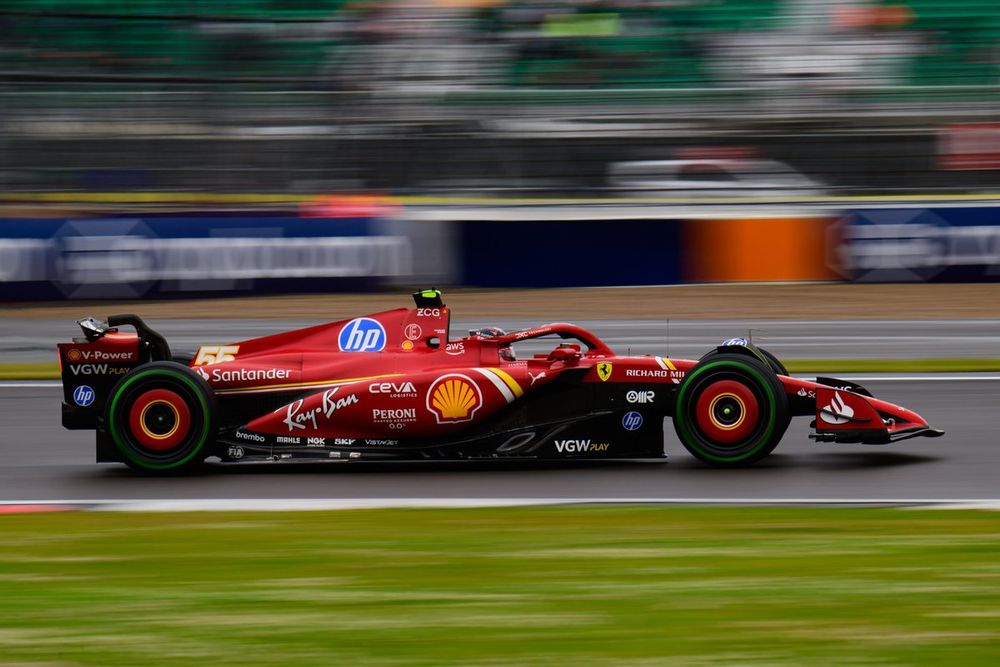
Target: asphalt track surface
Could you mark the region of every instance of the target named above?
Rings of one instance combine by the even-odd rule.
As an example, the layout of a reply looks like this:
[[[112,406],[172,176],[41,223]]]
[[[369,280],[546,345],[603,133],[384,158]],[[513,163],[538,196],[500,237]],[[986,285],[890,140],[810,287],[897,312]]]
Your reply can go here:
[[[727,338],[752,336],[755,341],[784,359],[900,359],[962,357],[969,358],[994,358],[1000,355],[1000,320],[977,320],[791,321],[755,320],[675,320],[670,322],[650,320],[615,321],[607,320],[575,320],[577,324],[589,328],[621,354],[657,354],[696,359]],[[149,324],[165,336],[174,350],[192,352],[201,344],[223,344],[321,323],[322,318],[310,321],[252,320],[149,320]],[[81,334],[73,321],[67,320],[0,318],[0,358],[7,362],[55,361],[55,344]],[[460,337],[469,329],[494,325],[510,330],[538,325],[539,321],[502,319],[496,321],[455,318],[451,325],[451,337]],[[523,343],[526,354],[551,349],[551,340]]]
[[[915,410],[948,434],[938,439],[916,439],[885,446],[815,444],[807,439],[808,418],[797,418],[772,456],[751,469],[717,470],[704,467],[687,454],[676,440],[670,421],[664,422],[668,463],[613,463],[536,465],[516,464],[375,464],[351,462],[308,466],[296,464],[210,465],[197,475],[180,477],[143,477],[120,465],[96,465],[94,461],[92,432],[62,430],[59,421],[60,390],[56,387],[0,384],[0,501],[65,500],[283,499],[578,499],[798,500],[994,500],[1000,497],[1000,442],[995,427],[1000,403],[1000,379],[938,380],[882,380],[865,382],[875,395]]]

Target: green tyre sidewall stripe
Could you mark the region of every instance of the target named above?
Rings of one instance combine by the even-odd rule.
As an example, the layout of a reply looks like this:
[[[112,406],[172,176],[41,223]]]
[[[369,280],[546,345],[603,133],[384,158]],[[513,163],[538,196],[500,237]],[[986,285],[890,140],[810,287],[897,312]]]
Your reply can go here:
[[[677,425],[685,434],[685,445],[697,450],[699,454],[707,459],[720,463],[736,463],[751,458],[758,453],[760,449],[768,443],[776,425],[777,417],[777,400],[770,385],[758,370],[749,365],[745,365],[735,360],[723,360],[708,364],[696,370],[694,374],[687,377],[677,396],[674,420]],[[698,444],[693,436],[691,428],[687,422],[687,416],[683,405],[684,397],[693,385],[690,380],[710,370],[720,366],[729,368],[737,367],[751,375],[757,380],[769,400],[769,422],[767,428],[759,437],[756,444],[748,451],[733,457],[723,457],[707,452]]]
[[[168,463],[155,463],[137,459],[123,441],[118,430],[118,425],[114,419],[108,419],[108,430],[113,442],[120,453],[137,466],[155,470],[167,470],[180,467],[188,463],[203,450],[207,443],[209,432],[209,420],[204,418],[199,441],[189,454],[180,460]],[[202,389],[195,384],[191,379],[179,373],[165,369],[157,368],[139,372],[124,382],[118,389],[113,397],[108,411],[109,417],[114,416],[118,402],[125,390],[140,379],[158,375],[165,376],[180,381],[188,387],[197,398],[203,410],[203,414],[207,417],[209,413],[209,407],[205,400]]]

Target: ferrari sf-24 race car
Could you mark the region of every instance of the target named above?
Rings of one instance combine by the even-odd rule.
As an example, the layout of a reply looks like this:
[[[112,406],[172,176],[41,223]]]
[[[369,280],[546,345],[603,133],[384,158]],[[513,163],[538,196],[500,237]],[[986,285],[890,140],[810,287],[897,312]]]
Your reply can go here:
[[[810,416],[816,442],[884,444],[912,437],[943,435],[914,412],[873,397],[859,384],[830,378],[794,379],[774,356],[741,337],[728,340],[696,361],[656,356],[619,356],[591,331],[561,322],[510,332],[494,328],[476,330],[461,339],[449,338],[450,314],[438,290],[415,292],[415,306],[228,344],[203,345],[192,355],[173,355],[165,339],[134,315],[113,315],[104,322],[89,318],[78,321],[84,336],[57,345],[64,388],[62,422],[67,429],[96,429],[97,460],[152,471],[177,471],[216,457],[223,462],[271,461],[641,459],[664,459],[663,417],[671,417],[680,442],[698,459],[713,466],[746,466],[773,451],[794,416]],[[515,349],[545,338],[556,339],[550,352],[519,359]]]

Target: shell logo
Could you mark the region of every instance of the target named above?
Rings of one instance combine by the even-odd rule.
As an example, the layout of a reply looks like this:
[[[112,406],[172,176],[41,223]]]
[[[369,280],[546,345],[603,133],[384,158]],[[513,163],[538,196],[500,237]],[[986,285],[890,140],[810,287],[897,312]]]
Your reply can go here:
[[[482,404],[482,392],[476,383],[467,376],[458,374],[449,374],[439,378],[430,386],[427,396],[427,409],[434,414],[438,424],[471,421],[475,413]]]
[[[69,350],[67,354],[67,360],[71,362],[79,361],[82,355],[80,350],[74,348]]]

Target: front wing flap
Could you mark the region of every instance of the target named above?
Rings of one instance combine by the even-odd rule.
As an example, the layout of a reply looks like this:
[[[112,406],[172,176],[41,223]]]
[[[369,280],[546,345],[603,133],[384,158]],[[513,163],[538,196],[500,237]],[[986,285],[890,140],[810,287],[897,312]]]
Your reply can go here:
[[[915,437],[939,437],[945,432],[930,427],[926,420],[913,411],[873,397],[868,391],[859,385],[830,378],[818,378],[813,389],[815,396],[815,435],[809,436],[820,442],[840,442],[874,444],[885,444]]]

